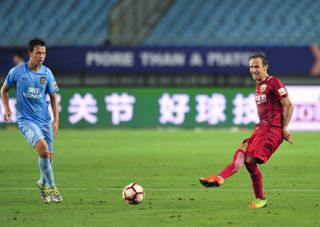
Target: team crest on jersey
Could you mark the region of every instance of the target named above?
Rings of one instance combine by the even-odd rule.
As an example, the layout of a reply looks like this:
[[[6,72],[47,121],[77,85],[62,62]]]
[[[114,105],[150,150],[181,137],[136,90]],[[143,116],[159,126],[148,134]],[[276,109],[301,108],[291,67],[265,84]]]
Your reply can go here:
[[[43,84],[45,84],[47,80],[46,77],[41,77],[40,79],[40,83]]]
[[[263,92],[266,90],[267,86],[267,84],[264,84],[260,86],[260,91]]]

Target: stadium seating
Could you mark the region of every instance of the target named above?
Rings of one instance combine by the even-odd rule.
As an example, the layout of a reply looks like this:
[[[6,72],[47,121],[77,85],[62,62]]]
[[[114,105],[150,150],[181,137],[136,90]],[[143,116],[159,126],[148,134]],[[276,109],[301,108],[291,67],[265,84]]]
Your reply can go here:
[[[244,0],[240,1],[236,0],[199,0],[195,1],[181,0],[176,0],[157,25],[150,33],[144,43],[148,45],[160,44],[161,45],[253,45],[306,45],[314,43],[319,43],[320,29],[318,25],[320,21],[320,5],[319,1],[307,0],[302,1],[296,0],[287,0],[285,1],[273,0],[266,1],[262,0]]]
[[[320,2],[312,0],[287,0],[283,1],[277,0],[240,0],[174,0],[155,25],[141,43],[145,45],[279,45],[306,45],[319,43],[320,31],[320,13]],[[104,1],[94,0],[56,0],[52,1],[42,0],[8,0],[0,2],[0,18],[1,22],[0,31],[1,36],[0,46],[22,46],[32,37],[39,36],[45,39],[49,45],[102,45],[108,38],[108,17],[114,5],[123,0],[108,0]],[[122,42],[131,45],[132,38]],[[142,4],[139,14],[146,12]],[[122,13],[128,13],[125,9]],[[138,18],[132,18],[131,22]]]
[[[117,0],[100,1],[82,0],[70,0],[66,1],[62,0],[49,1],[43,0],[9,0],[5,1],[1,1],[0,12],[1,25],[0,30],[1,37],[0,42],[0,46],[18,46],[25,45],[28,40],[34,36],[38,36],[46,40],[49,45],[98,45],[103,43],[107,37],[107,17],[108,13]]]

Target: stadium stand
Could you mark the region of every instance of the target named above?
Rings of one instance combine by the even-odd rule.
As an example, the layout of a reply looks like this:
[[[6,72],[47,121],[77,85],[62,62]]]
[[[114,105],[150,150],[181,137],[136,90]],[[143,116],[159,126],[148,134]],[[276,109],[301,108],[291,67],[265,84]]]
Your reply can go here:
[[[142,44],[147,45],[249,45],[278,45],[283,46],[290,45],[298,46],[319,43],[318,38],[320,34],[320,17],[319,13],[320,9],[319,1],[307,0],[302,1],[296,0],[288,0],[284,1],[274,0],[267,1],[261,0],[244,0],[240,1],[234,0],[199,0],[195,1],[185,0],[148,1],[140,0],[133,1],[125,0],[92,1],[88,0],[70,0],[66,1],[60,0],[51,1],[41,0],[9,0],[1,1],[0,14],[1,25],[0,30],[1,37],[0,46],[23,46],[31,37],[39,36],[46,40],[49,45],[101,45],[111,40],[111,44],[132,45]]]
[[[99,1],[81,0],[70,0],[66,1],[62,0],[49,1],[43,0],[10,0],[8,1],[1,1],[0,14],[1,25],[0,30],[1,37],[0,42],[0,46],[22,46],[26,44],[26,41],[35,36],[39,36],[46,40],[49,45],[100,45],[104,43],[107,38],[107,14],[118,0]]]
[[[109,42],[115,45],[137,45],[141,44],[153,28],[158,22],[164,14],[174,1],[175,0],[155,0],[151,1],[143,0],[120,0],[116,6],[107,14],[109,15],[108,26]]]
[[[43,0],[0,0],[0,47],[4,50],[15,49],[24,50],[27,43],[32,37],[39,36],[45,40],[48,47],[61,46],[77,46],[81,48],[85,46],[118,45],[123,47],[141,45],[149,47],[162,46],[204,46],[258,46],[262,47],[285,46],[289,47],[298,46],[308,48],[313,44],[319,44],[320,30],[320,2],[312,0],[271,0],[267,1],[263,0],[196,0],[103,0],[55,0],[51,1]],[[219,72],[211,74],[200,71],[195,73],[187,71],[182,73],[166,73],[160,74],[156,72],[141,73],[134,71],[130,73],[88,73],[80,69],[65,71],[54,70],[60,85],[75,86],[108,86],[113,87],[130,86],[134,87],[153,86],[175,86],[180,87],[203,86],[253,86],[254,81],[246,74],[232,73],[223,74]],[[283,79],[290,84],[320,84],[320,76],[301,75],[297,73],[293,75],[284,75]],[[313,45],[309,57],[317,55],[319,59],[313,64],[319,64],[320,46]],[[0,78],[2,82],[6,74],[1,74]]]
[[[150,45],[158,44],[163,45],[249,45],[306,45],[315,43],[319,43],[320,27],[315,25],[319,24],[320,20],[319,9],[320,11],[320,5],[318,1],[308,0],[303,1],[291,0],[282,1],[274,0],[267,1],[259,0],[255,1],[247,0],[240,1],[234,0],[220,1],[222,0],[213,0],[209,1],[205,0],[192,1],[184,0],[176,0],[165,14],[157,25],[150,33],[143,44]]]

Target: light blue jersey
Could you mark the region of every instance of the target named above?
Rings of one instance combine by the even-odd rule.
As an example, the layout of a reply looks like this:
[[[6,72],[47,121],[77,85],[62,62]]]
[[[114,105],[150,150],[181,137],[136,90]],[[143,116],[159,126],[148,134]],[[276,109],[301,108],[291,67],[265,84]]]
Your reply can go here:
[[[11,69],[8,74],[5,83],[10,87],[15,86],[16,88],[17,107],[18,113],[18,120],[28,120],[35,123],[39,125],[43,125],[48,123],[51,118],[48,109],[48,105],[46,101],[46,94],[50,94],[55,93],[59,91],[57,84],[52,73],[50,69],[43,65],[38,72],[34,72],[29,69],[28,63],[21,64]]]

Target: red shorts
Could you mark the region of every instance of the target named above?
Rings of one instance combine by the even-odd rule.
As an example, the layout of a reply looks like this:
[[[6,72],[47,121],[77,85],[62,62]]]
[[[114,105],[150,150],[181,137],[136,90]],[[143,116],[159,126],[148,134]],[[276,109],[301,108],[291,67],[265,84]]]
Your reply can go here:
[[[267,125],[258,125],[255,130],[250,137],[244,140],[243,142],[247,142],[248,144],[247,153],[246,151],[246,156],[250,156],[258,159],[259,160],[258,164],[264,163],[269,159],[283,141],[282,130],[280,127],[275,127]]]

